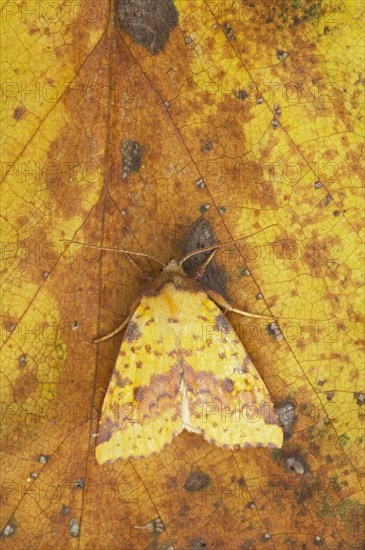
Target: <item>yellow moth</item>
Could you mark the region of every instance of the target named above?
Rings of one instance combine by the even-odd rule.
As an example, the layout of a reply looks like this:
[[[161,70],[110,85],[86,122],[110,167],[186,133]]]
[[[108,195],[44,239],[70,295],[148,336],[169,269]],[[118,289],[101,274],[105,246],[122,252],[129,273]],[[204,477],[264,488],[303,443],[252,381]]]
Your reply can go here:
[[[192,255],[217,248],[218,244],[190,253],[179,262],[171,260],[133,305],[131,313],[124,323],[109,335],[95,341],[105,340],[126,328],[103,404],[96,443],[96,458],[99,465],[133,457],[144,457],[159,451],[184,429],[201,434],[207,441],[221,447],[231,448],[248,447],[282,447],[283,433],[268,391],[244,347],[222,311],[227,310],[251,317],[262,317],[235,309],[216,291],[202,288],[199,279],[217,250],[213,251],[193,278],[186,274],[181,265]]]

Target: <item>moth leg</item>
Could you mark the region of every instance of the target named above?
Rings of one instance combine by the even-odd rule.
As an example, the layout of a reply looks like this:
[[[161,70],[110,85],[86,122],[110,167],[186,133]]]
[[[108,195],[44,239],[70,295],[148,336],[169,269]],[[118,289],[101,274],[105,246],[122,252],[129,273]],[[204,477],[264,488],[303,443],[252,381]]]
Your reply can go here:
[[[264,319],[273,320],[273,317],[264,316],[257,314],[249,313],[235,308],[228,303],[223,296],[217,292],[207,288],[206,292],[210,297],[218,306],[227,311],[238,313],[238,314],[252,318]]]
[[[110,333],[109,334],[99,338],[93,340],[93,343],[98,343],[106,340],[112,337],[122,331],[128,322],[129,322],[131,315],[129,315],[123,322],[120,326]]]
[[[126,319],[124,320],[122,324],[109,334],[93,340],[93,343],[98,343],[106,340],[121,332],[128,323],[133,313],[139,304],[141,298],[137,298],[132,304],[130,308],[130,312]]]
[[[214,250],[213,251],[199,268],[194,276],[195,279],[198,279],[202,277],[204,273],[205,270],[214,257],[217,252],[218,252],[218,248]]]

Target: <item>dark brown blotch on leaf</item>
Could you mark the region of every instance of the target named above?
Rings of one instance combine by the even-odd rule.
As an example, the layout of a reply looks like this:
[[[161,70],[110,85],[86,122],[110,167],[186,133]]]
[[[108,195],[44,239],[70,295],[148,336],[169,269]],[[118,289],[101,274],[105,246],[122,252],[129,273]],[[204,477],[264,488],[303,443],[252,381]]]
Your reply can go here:
[[[207,141],[205,141],[202,145],[202,151],[205,152],[211,152],[209,151],[213,150],[213,143],[209,140]]]
[[[169,38],[170,33],[178,24],[178,13],[172,0],[116,0],[117,19],[121,30],[125,31],[133,40],[143,46],[153,54],[156,54],[164,48]]]
[[[122,142],[121,148],[123,167],[122,178],[126,179],[130,173],[135,172],[139,170],[141,166],[141,162],[143,154],[143,149],[138,141],[130,140],[126,140]]]
[[[184,238],[183,249],[183,254],[186,255],[189,253],[215,244],[217,240],[211,226],[208,221],[203,218],[200,218],[191,225]],[[199,281],[203,288],[214,290],[226,298],[227,282],[227,278],[224,269],[218,267],[214,259],[208,265],[205,270]],[[207,251],[194,255],[183,264],[184,271],[193,278],[199,268],[210,255],[212,251]]]
[[[355,398],[358,405],[361,406],[365,404],[365,393],[359,393],[355,392],[354,394],[354,398]]]
[[[190,474],[185,482],[184,486],[183,486],[185,490],[192,493],[200,491],[207,487],[211,484],[211,480],[209,476],[205,473],[200,471],[195,471],[190,473]]]
[[[253,539],[247,539],[239,548],[239,550],[255,550],[257,547],[256,541]]]
[[[78,478],[74,484],[74,488],[84,488],[85,486],[85,479],[84,477],[80,477],[79,480]]]
[[[263,5],[262,10],[260,5],[260,12],[256,14],[259,21],[262,17],[265,23],[272,24],[277,28],[281,29],[292,29],[307,22],[314,21],[318,22],[325,12],[325,7],[322,0],[307,0],[303,1],[298,0],[294,1],[284,1],[276,4],[271,2]],[[330,28],[326,25],[324,28],[324,34],[328,34]]]
[[[198,538],[191,541],[188,547],[188,550],[207,550],[208,548],[207,542],[202,539]]]
[[[316,534],[313,538],[313,544],[318,547],[323,546],[324,544],[324,540],[321,536],[317,535]]]
[[[13,118],[16,120],[18,120],[22,118],[26,112],[26,111],[25,107],[21,106],[14,109]]]

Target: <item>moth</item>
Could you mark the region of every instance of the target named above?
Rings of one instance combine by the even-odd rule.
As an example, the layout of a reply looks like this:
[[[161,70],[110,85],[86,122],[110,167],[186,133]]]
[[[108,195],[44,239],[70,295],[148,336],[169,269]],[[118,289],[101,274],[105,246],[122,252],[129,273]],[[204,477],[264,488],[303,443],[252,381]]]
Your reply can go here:
[[[130,313],[124,323],[110,334],[94,341],[100,342],[113,336],[126,328],[103,404],[96,441],[96,459],[99,464],[111,463],[119,459],[139,458],[158,452],[183,430],[200,434],[209,442],[221,447],[236,449],[240,447],[282,447],[283,433],[268,391],[243,345],[225,315],[224,310],[255,318],[263,317],[236,309],[217,291],[202,286],[200,280],[220,245],[215,244],[189,253],[179,261],[171,260],[132,305]],[[186,274],[182,266],[189,258],[204,251],[212,251],[193,277]]]

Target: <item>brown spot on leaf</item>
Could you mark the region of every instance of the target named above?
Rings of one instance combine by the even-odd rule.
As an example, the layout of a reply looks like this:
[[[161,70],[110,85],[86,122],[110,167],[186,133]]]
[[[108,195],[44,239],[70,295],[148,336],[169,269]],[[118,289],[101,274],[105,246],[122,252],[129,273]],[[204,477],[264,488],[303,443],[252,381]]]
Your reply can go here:
[[[225,34],[230,41],[234,41],[236,38],[234,31],[230,22],[225,22],[227,23],[224,23],[223,27]]]
[[[283,430],[284,436],[289,437],[292,435],[294,429],[294,425],[297,420],[296,410],[295,403],[288,401],[284,401],[280,403],[275,407],[278,416],[280,425]]]
[[[213,145],[211,141],[209,140],[204,142],[203,141],[202,147],[202,151],[204,152],[208,152],[212,150],[213,150]]]
[[[69,531],[72,538],[76,538],[79,537],[80,530],[80,526],[78,521],[76,518],[72,518],[69,523]]]
[[[277,57],[280,61],[284,61],[289,55],[289,53],[285,51],[281,50],[277,50]]]
[[[189,230],[185,234],[183,246],[183,254],[185,255],[205,247],[210,246],[216,242],[216,238],[209,222],[203,218],[200,218],[191,225]],[[200,280],[200,282],[204,288],[209,288],[218,292],[224,296],[226,295],[227,280],[224,271],[218,268],[214,258],[206,268]],[[201,266],[210,255],[210,251],[195,254],[184,263],[184,271],[193,278],[200,266]]]
[[[130,173],[138,171],[140,169],[143,152],[143,148],[138,141],[126,140],[122,142],[121,148],[123,167],[122,178],[126,179]]]
[[[74,484],[74,488],[81,488],[81,489],[85,487],[85,477],[81,477],[77,479]]]
[[[13,117],[15,120],[19,120],[23,117],[26,112],[26,110],[24,106],[20,106],[14,109]]]
[[[15,534],[17,527],[17,525],[14,520],[8,522],[2,531],[0,531],[0,540],[11,536]]]
[[[291,456],[286,459],[285,465],[286,463],[286,468],[287,470],[297,474],[302,475],[308,472],[310,470],[309,469],[304,460],[304,459],[298,456]]]
[[[208,548],[208,546],[205,540],[199,538],[195,538],[197,539],[194,539],[189,543],[188,550],[207,550]]]
[[[209,476],[203,472],[199,471],[195,471],[190,474],[185,482],[184,486],[183,486],[185,490],[192,493],[200,491],[207,487],[211,484],[211,480]]]
[[[33,372],[27,372],[23,370],[21,376],[15,380],[14,384],[15,388],[14,393],[16,403],[17,402],[22,402],[26,400],[37,388],[38,384],[35,373]]]
[[[359,393],[355,392],[354,394],[354,398],[355,398],[358,405],[361,406],[365,404],[365,393]]]

